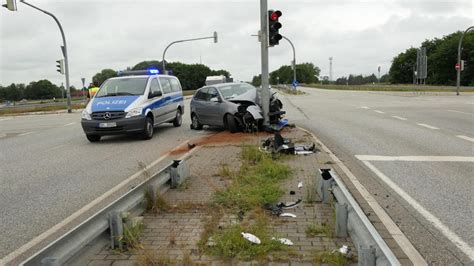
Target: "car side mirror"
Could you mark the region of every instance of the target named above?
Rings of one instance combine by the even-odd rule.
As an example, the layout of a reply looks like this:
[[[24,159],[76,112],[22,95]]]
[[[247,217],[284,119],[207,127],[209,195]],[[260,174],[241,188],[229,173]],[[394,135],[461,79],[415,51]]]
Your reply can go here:
[[[162,96],[162,92],[161,91],[157,91],[155,92],[150,92],[148,99],[149,98],[159,97]]]
[[[218,97],[214,97],[209,100],[212,102],[220,102],[219,98]]]

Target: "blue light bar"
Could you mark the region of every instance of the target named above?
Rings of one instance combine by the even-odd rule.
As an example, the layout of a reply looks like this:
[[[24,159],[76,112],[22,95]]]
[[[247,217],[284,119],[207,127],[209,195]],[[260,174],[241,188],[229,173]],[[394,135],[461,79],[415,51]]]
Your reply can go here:
[[[159,74],[159,70],[157,69],[149,69],[149,73],[152,74]]]

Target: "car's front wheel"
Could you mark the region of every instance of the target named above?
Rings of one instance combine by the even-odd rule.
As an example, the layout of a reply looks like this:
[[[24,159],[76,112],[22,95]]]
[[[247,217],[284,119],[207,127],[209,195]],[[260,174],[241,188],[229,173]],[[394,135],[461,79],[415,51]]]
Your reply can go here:
[[[100,141],[101,137],[102,136],[96,135],[86,135],[86,138],[91,142],[96,142]]]
[[[203,127],[204,126],[200,123],[196,114],[192,114],[191,121],[191,129],[197,130],[201,130]]]
[[[237,127],[235,119],[233,115],[228,114],[227,116],[226,114],[226,123],[227,127],[231,133],[233,133],[237,132]]]
[[[145,121],[144,129],[142,133],[142,138],[146,140],[148,140],[152,138],[153,137],[154,129],[153,120],[149,117],[147,117]]]

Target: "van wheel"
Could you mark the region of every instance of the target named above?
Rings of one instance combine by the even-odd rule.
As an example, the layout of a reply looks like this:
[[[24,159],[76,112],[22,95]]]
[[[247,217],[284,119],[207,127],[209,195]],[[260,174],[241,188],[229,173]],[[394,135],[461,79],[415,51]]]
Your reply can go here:
[[[86,138],[91,142],[96,142],[100,141],[101,137],[102,136],[96,135],[86,135]]]
[[[144,140],[148,140],[152,138],[153,136],[154,131],[154,127],[152,119],[149,117],[147,117],[145,121],[144,129],[142,133],[142,137]]]
[[[200,123],[196,114],[192,114],[191,121],[192,119],[191,128],[192,129],[197,130],[201,130],[203,127],[204,126]]]
[[[174,120],[173,119],[173,123],[174,127],[180,127],[182,123],[182,115],[180,109],[177,109],[176,114],[176,116]]]
[[[237,132],[237,128],[235,119],[233,115],[228,114],[227,116],[226,114],[226,121],[227,127],[231,133],[233,133]]]

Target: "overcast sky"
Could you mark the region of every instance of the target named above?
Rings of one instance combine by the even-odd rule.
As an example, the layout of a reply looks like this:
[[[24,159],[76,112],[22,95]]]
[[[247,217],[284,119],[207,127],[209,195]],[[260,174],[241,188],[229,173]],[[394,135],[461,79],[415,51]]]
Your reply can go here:
[[[81,87],[81,78],[85,77],[88,84],[93,75],[104,68],[120,70],[144,60],[160,60],[165,46],[175,40],[207,36],[211,36],[213,31],[218,31],[220,41],[216,44],[209,40],[176,44],[169,49],[166,57],[167,61],[178,61],[191,64],[200,62],[214,69],[226,69],[238,80],[250,80],[256,74],[260,73],[260,46],[255,37],[249,37],[259,29],[259,0],[221,1],[177,0],[173,1],[119,0],[70,0],[66,1],[50,0],[27,0],[32,3],[55,14],[61,22],[66,34],[70,64],[71,85]],[[280,32],[292,40],[296,48],[297,62],[311,62],[321,68],[321,76],[329,75],[329,56],[333,57],[333,78],[352,74],[374,74],[380,64],[383,73],[387,72],[394,56],[412,46],[417,48],[423,40],[443,36],[474,25],[474,13],[473,0],[374,0],[368,1],[330,0],[314,0],[298,1],[268,0],[269,8],[282,10],[283,16],[279,19],[283,26]],[[62,43],[59,30],[52,18],[17,1],[19,10],[13,13],[4,8],[0,9],[0,84],[25,83],[47,78],[59,86],[65,77],[56,72],[56,60],[63,58],[59,47]],[[290,64],[292,54],[290,45],[282,39],[279,46],[270,49],[270,71],[284,64]]]

